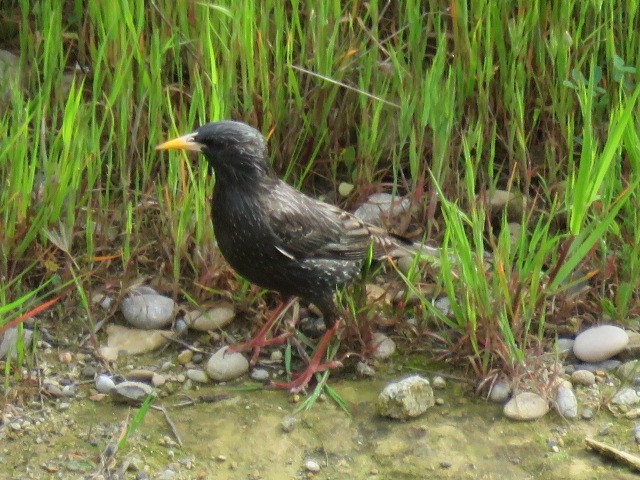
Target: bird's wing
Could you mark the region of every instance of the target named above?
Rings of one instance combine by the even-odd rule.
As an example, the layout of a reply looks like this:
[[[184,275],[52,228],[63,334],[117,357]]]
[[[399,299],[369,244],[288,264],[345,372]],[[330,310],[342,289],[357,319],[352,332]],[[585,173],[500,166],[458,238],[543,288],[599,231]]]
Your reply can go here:
[[[332,205],[304,196],[291,187],[281,188],[279,184],[277,194],[269,195],[269,204],[266,209],[269,213],[269,224],[274,234],[279,240],[278,251],[291,258],[332,258],[350,260],[362,260],[368,257],[373,247],[373,257],[381,257],[398,245],[398,239],[378,228],[365,223],[355,216]]]

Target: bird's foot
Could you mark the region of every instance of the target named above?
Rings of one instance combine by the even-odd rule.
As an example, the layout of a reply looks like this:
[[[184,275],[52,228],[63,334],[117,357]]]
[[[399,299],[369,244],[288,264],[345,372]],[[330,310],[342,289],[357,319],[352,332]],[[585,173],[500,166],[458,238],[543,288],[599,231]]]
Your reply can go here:
[[[253,338],[245,342],[229,346],[226,352],[231,353],[252,350],[252,354],[250,362],[251,366],[255,365],[258,359],[261,349],[266,346],[276,345],[285,343],[292,333],[288,332],[272,338],[266,338],[269,331],[273,325],[280,317],[282,313],[290,308],[295,301],[295,298],[285,303],[281,303],[272,315]]]
[[[296,378],[289,382],[283,383],[272,383],[271,386],[277,389],[285,389],[290,391],[290,393],[295,394],[305,389],[307,385],[315,373],[321,372],[330,369],[342,367],[342,363],[338,361],[333,361],[321,363],[330,342],[340,326],[337,322],[333,327],[326,331],[319,344],[308,366],[301,372],[294,374]]]
[[[249,365],[254,366],[257,362],[261,349],[267,346],[283,344],[292,334],[291,332],[287,332],[276,337],[266,338],[266,333],[261,330],[254,338],[242,343],[229,346],[226,352],[231,353],[252,350],[252,354]]]

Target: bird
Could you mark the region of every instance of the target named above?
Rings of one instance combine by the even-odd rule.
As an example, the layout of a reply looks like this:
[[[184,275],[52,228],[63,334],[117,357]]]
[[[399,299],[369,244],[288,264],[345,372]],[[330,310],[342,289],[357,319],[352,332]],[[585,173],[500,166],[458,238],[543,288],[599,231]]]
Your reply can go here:
[[[279,292],[285,298],[301,298],[315,305],[322,314],[326,330],[305,370],[291,381],[272,385],[296,393],[305,389],[314,373],[339,366],[339,362],[322,363],[325,352],[339,328],[341,315],[335,300],[336,290],[352,282],[359,274],[367,258],[381,259],[400,247],[413,251],[414,244],[410,240],[364,222],[351,213],[302,193],[279,178],[269,161],[266,139],[258,130],[245,123],[229,119],[204,124],[191,132],[158,145],[155,150],[183,150],[199,152],[204,156],[216,176],[212,199],[212,218],[214,233],[221,254],[236,272],[249,281],[262,287]],[[266,340],[266,334],[282,309],[282,305],[254,338],[241,346],[229,347],[235,351],[253,349],[252,364],[256,360],[260,347],[281,341],[283,336]]]

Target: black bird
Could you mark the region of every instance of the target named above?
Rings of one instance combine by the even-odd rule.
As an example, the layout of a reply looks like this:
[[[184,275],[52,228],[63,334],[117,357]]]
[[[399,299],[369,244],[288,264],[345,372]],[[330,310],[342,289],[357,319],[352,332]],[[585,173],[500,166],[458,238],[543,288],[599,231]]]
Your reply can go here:
[[[336,288],[348,283],[359,274],[365,259],[373,252],[374,258],[383,258],[399,247],[412,248],[412,242],[363,222],[353,215],[336,207],[305,195],[279,179],[269,163],[265,139],[254,127],[235,121],[221,121],[205,124],[190,133],[157,146],[156,150],[180,149],[202,152],[216,175],[212,204],[214,232],[221,252],[230,265],[241,275],[250,281],[263,287],[280,292],[285,297],[298,296],[316,305],[322,313],[327,330],[306,370],[292,382],[275,386],[298,391],[304,388],[314,373],[334,366],[320,363],[331,339],[337,330],[340,316],[334,300]],[[268,322],[255,339],[234,350],[254,348],[254,362],[260,347],[275,342],[264,338],[272,322]]]

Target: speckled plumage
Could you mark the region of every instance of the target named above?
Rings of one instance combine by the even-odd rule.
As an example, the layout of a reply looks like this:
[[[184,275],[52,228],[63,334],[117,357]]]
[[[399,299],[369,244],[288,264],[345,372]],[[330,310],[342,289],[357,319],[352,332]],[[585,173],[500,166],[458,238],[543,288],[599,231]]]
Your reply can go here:
[[[303,194],[279,179],[269,164],[265,140],[257,130],[243,123],[231,121],[222,121],[203,125],[190,134],[180,138],[192,146],[186,148],[202,152],[215,172],[216,181],[212,203],[214,232],[221,252],[230,265],[246,279],[265,288],[275,290],[286,296],[299,296],[317,305],[323,313],[327,327],[331,327],[339,316],[333,298],[336,287],[346,284],[359,274],[363,263],[372,248],[374,257],[381,257],[398,246],[407,246],[411,243],[363,222],[352,214]]]

